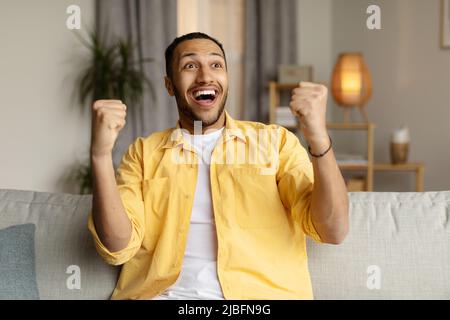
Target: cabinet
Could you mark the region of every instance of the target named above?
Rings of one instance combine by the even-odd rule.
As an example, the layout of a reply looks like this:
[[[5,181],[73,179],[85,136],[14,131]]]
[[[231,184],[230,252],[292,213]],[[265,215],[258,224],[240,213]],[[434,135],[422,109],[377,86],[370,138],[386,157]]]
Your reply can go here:
[[[355,163],[354,161],[338,161],[338,165],[342,172],[347,171],[365,171],[365,178],[363,190],[368,191],[373,191],[374,165],[374,133],[375,125],[369,122],[367,123],[327,123],[327,128],[330,130],[343,130],[362,131],[366,131],[367,135],[367,141],[366,160]],[[290,130],[297,130],[299,125],[284,125],[278,122],[277,115],[277,108],[280,107],[280,92],[283,90],[292,90],[299,84],[281,84],[273,81],[269,83],[269,123],[279,124]]]

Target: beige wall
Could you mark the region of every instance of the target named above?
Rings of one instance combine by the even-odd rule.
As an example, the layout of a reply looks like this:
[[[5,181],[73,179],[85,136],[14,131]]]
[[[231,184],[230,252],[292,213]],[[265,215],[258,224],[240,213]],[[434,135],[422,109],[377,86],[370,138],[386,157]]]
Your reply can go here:
[[[322,82],[326,83],[329,82],[330,71],[332,68],[332,40],[331,36],[332,24],[332,0],[298,0],[298,21],[297,25],[298,31],[298,47],[297,51],[299,64],[310,65],[314,65],[314,81]]]
[[[0,2],[0,32],[1,36],[0,65],[0,89],[1,93],[0,106],[0,188],[22,189],[55,192],[68,192],[75,191],[63,178],[76,160],[87,156],[90,124],[87,112],[83,115],[72,97],[73,89],[73,77],[80,69],[80,57],[86,57],[86,52],[80,48],[76,39],[66,27],[66,8],[73,3],[81,7],[82,24],[92,25],[94,10],[94,0],[9,0]]]
[[[299,0],[299,23],[298,27],[299,47],[299,55],[298,60],[300,64],[313,64],[315,71],[315,81],[329,83],[334,64],[339,53],[347,51],[359,51],[363,53],[372,74],[374,93],[366,108],[371,121],[377,125],[375,140],[375,161],[380,162],[390,162],[389,142],[392,131],[403,124],[409,127],[411,135],[410,162],[425,162],[425,190],[450,190],[450,173],[448,169],[450,161],[450,127],[447,122],[450,117],[450,50],[440,49],[440,0],[380,0],[376,1],[360,0]],[[414,191],[414,175],[406,173],[375,173],[375,191]],[[359,153],[365,150],[365,133],[332,131],[331,134],[335,140],[335,149],[342,152]],[[381,8],[382,30],[371,31],[366,28],[367,7],[372,4],[378,4]],[[327,115],[329,120],[343,121],[343,114],[330,95]],[[354,121],[362,120],[359,114],[356,109],[351,114]]]
[[[377,124],[375,143],[375,160],[382,162],[389,162],[389,141],[391,132],[397,127],[403,124],[409,127],[411,135],[410,161],[425,162],[425,191],[450,190],[450,70],[450,50],[441,50],[439,37],[440,25],[440,0],[398,0],[392,1],[340,0],[333,1],[332,44],[334,58],[342,51],[362,51],[373,76],[373,96],[367,106],[369,119]],[[379,191],[384,190],[408,191],[414,188],[413,176],[406,174],[384,174],[378,173],[375,182]],[[382,21],[382,30],[371,31],[366,28],[366,8],[371,4],[377,4],[381,7]],[[354,149],[360,149],[361,143],[360,139],[348,140],[348,145],[354,145]],[[354,113],[355,120],[359,114]]]
[[[406,0],[384,1],[349,0],[299,0],[299,64],[314,64],[316,81],[328,82],[337,54],[342,51],[363,51],[373,76],[374,94],[367,107],[370,119],[377,124],[375,158],[381,162],[389,161],[388,143],[390,134],[395,127],[405,123],[410,129],[412,138],[410,160],[426,162],[425,190],[450,190],[450,173],[447,169],[450,162],[450,126],[446,124],[450,118],[450,71],[450,50],[442,50],[439,46],[439,0]],[[91,25],[94,19],[94,0],[42,0],[38,1],[10,0],[0,2],[0,31],[2,42],[0,61],[1,114],[0,121],[0,187],[55,192],[72,192],[76,190],[62,178],[74,163],[87,157],[89,138],[89,118],[87,113],[82,114],[72,96],[73,78],[82,63],[79,57],[86,57],[86,52],[80,48],[77,41],[65,27],[66,9],[69,4],[81,5],[83,24]],[[413,189],[413,176],[406,174],[376,174],[376,190],[408,191]],[[366,27],[366,9],[369,4],[380,4],[382,12],[382,31],[369,31]],[[336,144],[353,152],[364,148],[361,137],[348,136],[344,139],[336,136]],[[329,98],[329,118],[340,120],[341,112]],[[352,116],[357,119],[358,115],[355,111]]]
[[[330,76],[333,68],[332,39],[332,0],[298,0],[298,21],[297,25],[298,31],[298,50],[298,64],[303,65],[313,65],[313,81],[328,85],[330,81]],[[328,121],[332,121],[333,117],[333,107],[334,103],[330,98],[327,114]],[[305,144],[303,138],[301,143]]]

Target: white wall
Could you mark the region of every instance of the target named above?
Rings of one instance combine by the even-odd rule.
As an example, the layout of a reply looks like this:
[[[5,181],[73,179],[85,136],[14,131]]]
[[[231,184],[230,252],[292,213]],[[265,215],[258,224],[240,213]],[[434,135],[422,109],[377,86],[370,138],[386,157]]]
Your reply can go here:
[[[80,47],[78,41],[66,27],[66,8],[72,4],[80,5],[83,25],[91,26],[94,19],[94,0],[9,0],[0,2],[0,37],[1,41],[0,60],[0,180],[0,188],[4,188],[56,192],[76,192],[75,187],[64,180],[70,168],[78,160],[88,156],[90,133],[90,118],[87,109],[83,115],[73,96],[74,76],[81,70],[82,60],[86,58],[86,51]]]
[[[297,62],[300,65],[313,65],[313,81],[324,84],[328,86],[330,82],[330,79],[334,64],[333,50],[332,31],[333,24],[332,5],[333,0],[298,0],[298,6],[297,41],[298,45],[297,52],[298,53]],[[331,96],[328,101],[327,114],[328,121],[333,121],[335,106]],[[301,135],[298,135],[304,146],[306,143]],[[334,132],[329,132],[333,139]]]
[[[450,124],[450,50],[441,50],[440,45],[440,0],[381,0],[377,1],[359,0],[333,0],[333,31],[332,35],[334,56],[343,51],[362,51],[373,76],[373,96],[367,106],[368,118],[377,125],[375,139],[375,160],[379,162],[389,162],[389,141],[391,132],[403,123],[409,127],[411,133],[410,162],[425,162],[425,190],[450,190]],[[414,189],[413,175],[377,173],[375,183],[379,191],[388,190],[409,191]],[[378,4],[381,8],[382,30],[371,31],[366,28],[366,8],[371,4]],[[361,142],[349,140],[348,144],[355,144],[355,149],[361,147]]]
[[[298,0],[298,21],[297,25],[298,31],[298,50],[298,63],[304,65],[313,65],[314,69],[314,81],[325,83],[330,82],[330,73],[333,67],[332,54],[332,0]]]
[[[374,94],[367,107],[369,118],[377,124],[375,151],[375,159],[380,162],[389,162],[388,142],[391,131],[402,123],[409,126],[412,138],[410,160],[426,162],[425,190],[450,190],[450,173],[447,169],[450,162],[450,128],[448,124],[450,93],[450,50],[442,50],[439,46],[439,0],[397,0],[393,1],[343,0],[299,0],[299,63],[315,65],[315,81],[328,82],[337,56],[340,52],[355,50],[363,52],[373,76]],[[72,95],[75,75],[86,58],[86,52],[65,26],[67,5],[77,4],[81,7],[83,24],[92,25],[94,18],[94,0],[8,0],[0,2],[0,94],[0,188],[22,189],[55,192],[76,192],[74,186],[63,179],[75,162],[88,157],[90,126],[88,109],[82,114]],[[406,174],[378,174],[375,180],[377,190],[410,191],[414,185],[413,176]],[[370,31],[365,27],[366,9],[369,4],[380,4],[382,11],[382,31]],[[355,151],[365,147],[360,139],[349,137],[343,144]],[[330,96],[328,117],[339,120],[341,114]]]

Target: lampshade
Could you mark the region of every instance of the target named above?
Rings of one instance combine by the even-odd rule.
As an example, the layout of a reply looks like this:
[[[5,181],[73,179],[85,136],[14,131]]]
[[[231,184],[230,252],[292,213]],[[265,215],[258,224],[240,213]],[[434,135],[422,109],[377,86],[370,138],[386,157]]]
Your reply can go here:
[[[341,53],[335,66],[332,77],[332,94],[334,99],[340,106],[347,107],[363,107],[372,94],[372,84],[370,74],[363,57],[361,53]]]

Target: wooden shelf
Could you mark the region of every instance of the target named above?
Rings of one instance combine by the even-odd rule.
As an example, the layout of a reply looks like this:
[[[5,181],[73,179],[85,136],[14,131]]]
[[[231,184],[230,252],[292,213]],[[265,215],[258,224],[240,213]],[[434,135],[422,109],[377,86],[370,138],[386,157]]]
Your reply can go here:
[[[389,172],[400,171],[411,171],[416,173],[416,191],[419,192],[423,191],[424,171],[424,165],[420,163],[391,164],[389,163],[374,163],[374,134],[375,124],[368,122],[361,122],[357,123],[327,123],[327,128],[331,130],[360,130],[367,131],[367,163],[345,163],[345,160],[337,164],[342,171],[365,171],[365,182],[366,191],[373,191],[373,187],[374,171],[385,171]],[[269,108],[269,122],[276,124],[276,108],[280,106],[280,90],[289,90],[298,86],[298,83],[286,84],[281,84],[273,81],[268,84],[270,101]],[[295,126],[282,126],[291,131],[299,130],[298,124]]]
[[[381,163],[375,163],[374,165],[374,169],[378,171],[415,171],[419,169],[423,169],[425,164],[421,163],[407,163],[401,164]]]
[[[357,171],[362,170],[367,170],[368,166],[366,163],[366,165],[362,164],[340,164],[338,163],[339,168],[342,170],[353,170]]]
[[[327,128],[331,129],[342,130],[367,130],[371,128],[376,128],[375,124],[371,123],[327,123]]]
[[[372,123],[327,123],[327,128],[331,130],[362,130],[367,131],[367,164],[345,164],[339,165],[341,170],[355,171],[359,171],[363,170],[366,171],[366,191],[373,191],[373,161],[374,157],[373,150],[374,145],[373,141],[374,137],[374,131],[375,125]],[[280,91],[293,89],[298,86],[298,83],[288,84],[284,84],[271,81],[268,86],[269,92],[269,123],[277,124],[276,114],[276,110],[280,105]],[[291,131],[295,131],[299,129],[298,126],[282,126]]]
[[[293,89],[299,85],[299,83],[275,83],[275,88],[279,90],[282,90]]]
[[[380,163],[375,163],[374,166],[374,171],[399,172],[403,171],[404,172],[409,172],[407,171],[415,172],[415,192],[424,192],[424,167],[425,167],[423,163],[406,163],[402,164]]]

